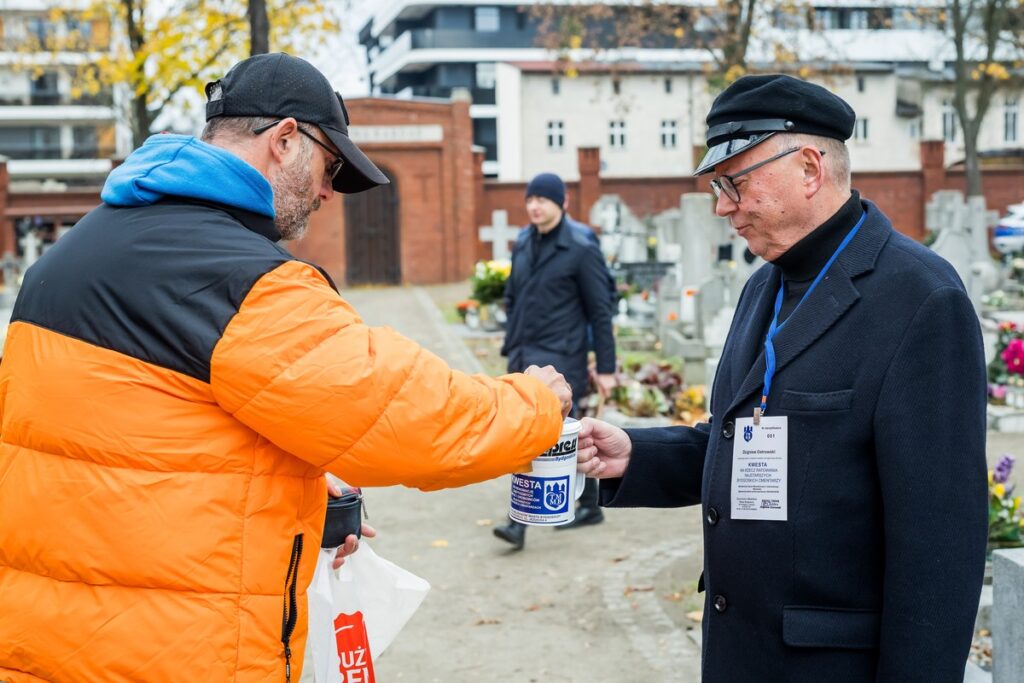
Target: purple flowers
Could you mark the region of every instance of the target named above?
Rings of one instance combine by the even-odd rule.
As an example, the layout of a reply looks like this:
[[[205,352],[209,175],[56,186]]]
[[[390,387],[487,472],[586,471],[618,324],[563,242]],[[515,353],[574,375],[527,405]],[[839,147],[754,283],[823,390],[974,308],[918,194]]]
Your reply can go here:
[[[999,483],[1001,484],[1006,482],[1010,474],[1015,461],[1013,457],[1005,453],[1000,459],[994,470],[992,479],[994,483]]]

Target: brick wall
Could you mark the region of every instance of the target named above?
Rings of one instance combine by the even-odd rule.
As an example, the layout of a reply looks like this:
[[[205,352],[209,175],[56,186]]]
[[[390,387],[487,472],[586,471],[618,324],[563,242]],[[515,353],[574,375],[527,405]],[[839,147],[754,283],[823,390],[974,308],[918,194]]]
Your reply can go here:
[[[966,190],[965,173],[960,169],[945,170],[943,156],[944,144],[940,141],[927,141],[922,143],[921,155],[924,166],[921,171],[853,173],[852,184],[865,198],[874,202],[888,215],[897,229],[916,239],[922,239],[925,234],[925,204],[934,192],[943,189]],[[566,184],[570,194],[569,211],[574,217],[584,222],[588,221],[590,208],[601,195],[618,194],[639,218],[656,214],[679,205],[680,194],[698,191],[709,191],[710,176],[663,178],[602,178],[595,172],[601,165],[594,149],[580,148],[579,153],[580,182]],[[1024,202],[1024,168],[997,168],[984,170],[984,190],[989,207],[1004,215],[1009,205]],[[512,224],[525,224],[527,220],[523,198],[526,183],[499,183],[486,180],[478,219],[480,225],[489,224],[492,209],[507,209]],[[476,251],[481,259],[491,252],[488,244],[480,243]]]

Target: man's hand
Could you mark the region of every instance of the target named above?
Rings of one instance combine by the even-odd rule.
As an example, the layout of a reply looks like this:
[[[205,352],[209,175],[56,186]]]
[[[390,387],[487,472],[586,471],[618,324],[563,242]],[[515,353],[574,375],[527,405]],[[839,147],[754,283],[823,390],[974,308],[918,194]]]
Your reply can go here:
[[[618,382],[615,374],[597,374],[597,387],[599,392],[603,397],[607,398],[618,384]]]
[[[338,547],[336,553],[335,558],[332,564],[332,568],[336,570],[344,564],[344,558],[351,555],[358,550],[359,544],[359,538],[354,533],[347,536],[343,545]],[[337,498],[342,497],[341,480],[329,473],[325,473],[328,487],[328,495],[333,498]],[[361,536],[368,538],[372,538],[376,536],[376,531],[370,526],[366,524],[361,524]]]
[[[553,366],[549,365],[542,367],[531,365],[523,373],[534,377],[545,383],[555,394],[560,401],[563,419],[571,412],[572,406],[572,391],[562,374],[557,371]]]
[[[632,450],[632,444],[627,434],[621,429],[601,420],[586,417],[581,420],[581,429],[578,439],[578,471],[589,477],[601,479],[622,477],[628,465]]]
[[[359,546],[359,539],[355,534],[351,534],[345,538],[344,544],[337,549],[335,558],[332,564],[332,568],[336,570],[344,564],[346,557],[351,555],[357,551]],[[361,529],[361,533],[364,538],[372,538],[376,536],[375,530],[370,525],[363,523]]]

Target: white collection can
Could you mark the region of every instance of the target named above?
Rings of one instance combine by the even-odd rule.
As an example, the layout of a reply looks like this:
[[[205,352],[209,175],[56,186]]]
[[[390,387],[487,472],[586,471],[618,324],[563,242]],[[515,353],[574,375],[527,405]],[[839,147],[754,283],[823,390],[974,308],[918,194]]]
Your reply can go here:
[[[571,523],[575,517],[575,501],[581,497],[586,477],[577,473],[577,446],[581,423],[575,419],[566,417],[560,438],[550,449],[533,460],[530,472],[512,474],[509,517],[516,522],[537,526],[556,526]]]

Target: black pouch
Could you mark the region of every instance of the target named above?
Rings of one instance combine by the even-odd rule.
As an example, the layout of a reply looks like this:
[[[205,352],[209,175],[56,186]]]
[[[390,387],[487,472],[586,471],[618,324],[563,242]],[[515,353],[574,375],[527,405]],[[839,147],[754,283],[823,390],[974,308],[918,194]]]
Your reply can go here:
[[[341,497],[328,499],[323,536],[320,548],[336,548],[343,544],[348,535],[354,534],[358,537],[361,537],[363,499],[360,489],[349,489],[344,491]]]

